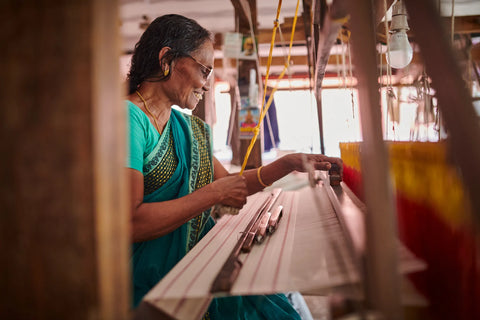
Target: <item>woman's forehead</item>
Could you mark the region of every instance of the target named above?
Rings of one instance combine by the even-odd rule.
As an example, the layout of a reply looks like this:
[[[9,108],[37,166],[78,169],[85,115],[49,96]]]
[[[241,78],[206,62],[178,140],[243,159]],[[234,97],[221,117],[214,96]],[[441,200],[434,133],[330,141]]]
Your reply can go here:
[[[205,58],[207,62],[211,60],[209,59],[213,59],[214,53],[214,49],[213,42],[209,40],[206,40],[205,42],[200,45],[197,49],[191,53],[196,55],[194,56],[200,58]]]

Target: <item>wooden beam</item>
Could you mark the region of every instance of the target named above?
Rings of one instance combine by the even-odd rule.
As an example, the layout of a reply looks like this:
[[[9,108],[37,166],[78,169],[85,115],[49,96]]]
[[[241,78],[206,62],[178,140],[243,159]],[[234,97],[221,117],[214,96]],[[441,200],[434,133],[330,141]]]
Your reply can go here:
[[[467,34],[480,33],[480,18],[477,16],[466,16],[464,17],[455,17],[454,24],[454,34]],[[383,23],[377,25],[377,41],[384,44],[386,43],[385,28]],[[451,30],[451,18],[447,17],[440,17],[445,30]],[[408,37],[411,42],[416,42],[416,28],[411,28],[407,33]]]
[[[385,16],[385,12],[390,8],[394,1],[395,0],[387,0],[386,2],[387,6],[387,10],[385,10],[384,2],[386,1],[382,0],[375,0],[375,23],[378,27],[380,23],[382,26],[383,24],[382,20]]]
[[[235,11],[235,15],[239,20],[240,24],[248,26],[250,18],[250,9],[248,9],[248,2],[245,0],[231,0],[231,2],[233,6]]]
[[[278,31],[276,35],[275,44],[284,44],[288,45],[290,42],[292,28],[286,28],[282,30],[283,42]],[[270,44],[272,36],[272,29],[260,29],[258,36],[258,44]],[[295,30],[293,42],[296,43],[305,43],[306,41],[304,30],[303,26],[299,26],[297,25]]]
[[[342,55],[330,55],[326,64],[328,66],[331,68],[342,68]],[[291,66],[309,66],[308,57],[306,56],[290,56]],[[276,56],[272,58],[272,66],[277,66],[282,67],[285,65],[285,61],[286,57],[282,56]],[[422,53],[414,52],[411,63],[409,64],[423,64],[423,58],[421,54]],[[476,61],[480,61],[480,46],[477,45],[478,48],[472,49],[472,58]],[[214,69],[224,69],[224,59],[215,59],[214,64]],[[234,59],[229,59],[228,66],[235,68],[238,62]],[[267,61],[267,57],[260,57],[260,66],[266,66]],[[386,56],[384,53],[382,56],[382,62],[383,66],[387,66]],[[348,69],[348,56],[345,56],[346,61],[345,62]],[[352,68],[356,68],[353,65]]]
[[[289,28],[291,29],[293,27],[294,17],[286,17],[285,16],[284,21],[280,26],[282,28],[282,32],[284,28]],[[303,27],[303,20],[300,19],[299,20],[297,16],[296,28],[299,27]]]
[[[347,12],[342,1],[334,1],[328,12],[325,13],[324,21],[318,36],[318,43],[316,49],[315,74],[314,79],[316,88],[321,88],[321,83],[325,73],[326,67],[328,63],[331,49],[337,38],[339,31],[344,24],[347,16],[346,12]]]
[[[291,65],[303,65],[308,66],[308,60],[306,56],[292,56],[290,57]],[[272,66],[284,66],[285,64],[286,57],[282,56],[274,56],[276,57],[272,57]],[[223,59],[216,59],[214,63],[214,67],[217,68],[223,68]],[[266,66],[267,62],[267,57],[260,57],[260,65],[262,66]],[[236,60],[234,59],[230,59],[229,64],[232,67],[236,67]]]
[[[463,17],[455,17],[454,22],[454,34],[465,34],[480,33],[480,16],[465,16]],[[444,24],[447,30],[450,30],[451,24],[451,17],[442,17],[443,24]]]
[[[284,43],[289,44],[292,30],[294,17],[285,17],[283,22],[280,26],[279,30],[277,30],[275,44]],[[306,41],[304,29],[305,28],[304,21],[298,17],[297,20],[293,41],[297,43],[300,42],[304,43]],[[262,29],[258,30],[258,44],[270,44],[271,40],[273,24],[272,28]],[[280,29],[283,36],[283,42],[280,36]]]

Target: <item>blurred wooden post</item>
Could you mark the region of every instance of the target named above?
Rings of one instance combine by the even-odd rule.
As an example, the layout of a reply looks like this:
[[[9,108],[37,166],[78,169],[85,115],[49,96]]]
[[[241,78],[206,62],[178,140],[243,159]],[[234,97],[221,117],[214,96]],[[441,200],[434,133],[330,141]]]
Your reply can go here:
[[[400,303],[400,290],[398,268],[398,246],[396,238],[396,217],[393,203],[393,195],[389,175],[388,152],[383,137],[381,119],[381,114],[375,43],[374,9],[371,2],[363,2],[351,0],[345,3],[351,18],[350,22],[352,50],[355,75],[358,80],[360,116],[363,139],[361,146],[361,164],[366,205],[368,209],[366,217],[367,251],[365,256],[366,274],[366,288],[368,307],[380,312],[384,319],[403,319]]]
[[[118,2],[113,0],[101,1],[56,1],[37,0],[17,2],[3,1],[0,5],[0,41],[4,44],[0,61],[2,107],[0,111],[1,152],[0,163],[0,266],[2,298],[0,309],[0,319],[127,319],[130,305],[129,288],[129,245],[127,184],[124,178],[125,137],[125,109],[122,102],[119,69]]]
[[[257,21],[256,0],[231,0],[235,10],[235,19],[238,19],[239,23],[237,32],[249,35],[250,33],[249,14],[251,18],[255,36],[257,36]],[[257,61],[253,60],[239,60],[238,73],[238,84],[240,91],[240,95],[244,95],[250,83],[250,79],[249,77],[251,69],[255,69],[258,75],[260,71],[257,67]],[[262,131],[260,133],[247,162],[246,169],[262,166],[262,150],[261,145]],[[248,148],[250,144],[250,139],[240,139],[240,150],[239,154],[240,158],[238,162],[242,164]],[[250,12],[244,11],[247,6],[250,10]],[[237,124],[238,122],[238,112],[237,114]],[[263,84],[258,83],[259,87]],[[237,161],[231,161],[235,163]]]

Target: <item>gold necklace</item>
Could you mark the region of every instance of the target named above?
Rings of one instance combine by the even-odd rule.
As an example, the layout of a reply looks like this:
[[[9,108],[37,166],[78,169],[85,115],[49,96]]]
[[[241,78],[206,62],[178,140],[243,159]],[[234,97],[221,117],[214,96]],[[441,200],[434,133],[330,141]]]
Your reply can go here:
[[[137,89],[136,92],[136,93],[142,101],[144,105],[146,110],[153,119],[158,132],[160,133],[159,125],[158,124],[157,119],[152,113],[149,109],[145,99],[143,97]]]

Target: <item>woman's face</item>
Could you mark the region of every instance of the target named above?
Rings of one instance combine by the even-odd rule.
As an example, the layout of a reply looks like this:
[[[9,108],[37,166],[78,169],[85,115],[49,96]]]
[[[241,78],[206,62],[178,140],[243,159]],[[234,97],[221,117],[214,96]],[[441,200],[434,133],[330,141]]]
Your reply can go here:
[[[171,77],[167,82],[169,86],[167,93],[174,104],[187,109],[193,110],[203,97],[204,92],[210,89],[209,79],[212,75],[214,60],[214,51],[213,44],[210,40],[206,40],[196,51],[191,52],[189,57],[183,57],[177,60],[174,65]]]

